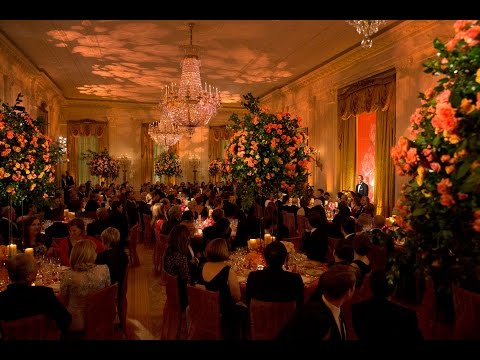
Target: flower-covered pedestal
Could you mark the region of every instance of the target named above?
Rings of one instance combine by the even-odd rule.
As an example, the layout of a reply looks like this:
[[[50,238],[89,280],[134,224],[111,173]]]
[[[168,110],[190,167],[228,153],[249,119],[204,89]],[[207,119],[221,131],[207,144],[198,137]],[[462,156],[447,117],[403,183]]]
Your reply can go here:
[[[19,94],[13,107],[3,103],[0,112],[0,203],[7,204],[19,205],[26,200],[40,207],[54,194],[56,185],[55,180],[55,166],[63,153],[59,145],[51,140],[48,136],[42,133],[43,119],[32,119],[21,105],[21,94]]]
[[[433,41],[437,56],[425,62],[425,72],[440,77],[436,87],[420,94],[421,105],[410,118],[409,137],[399,137],[397,145],[391,151],[398,175],[409,177],[403,188],[397,207],[399,212],[394,221],[400,227],[397,234],[398,238],[405,238],[406,260],[424,273],[437,275],[438,281],[448,289],[452,281],[480,293],[480,84],[480,20],[460,20],[454,24],[455,36],[445,44],[438,40]]]
[[[228,126],[235,131],[226,149],[226,164],[225,171],[230,174],[237,183],[237,194],[241,199],[242,208],[246,209],[252,206],[257,195],[277,195],[279,191],[294,195],[300,195],[306,188],[308,184],[309,166],[312,160],[312,148],[307,145],[307,136],[300,129],[300,118],[292,117],[288,112],[282,112],[275,114],[269,113],[267,109],[260,108],[258,100],[249,93],[242,104],[249,111],[241,120],[236,113],[229,118],[234,124]]]
[[[172,177],[177,176],[181,176],[182,172],[181,165],[178,155],[170,151],[166,151],[161,153],[160,154],[154,164],[154,169],[155,175],[159,176],[159,177],[163,176],[167,176],[167,184],[172,184]]]
[[[90,175],[99,177],[99,182],[116,179],[119,175],[120,167],[120,161],[112,158],[106,150],[97,153],[89,149],[86,153],[82,154],[82,159],[90,159],[87,163],[89,169]]]
[[[222,162],[218,160],[214,159],[209,164],[208,168],[209,174],[211,178],[213,181],[212,182],[216,184],[217,182],[217,176],[222,174]]]

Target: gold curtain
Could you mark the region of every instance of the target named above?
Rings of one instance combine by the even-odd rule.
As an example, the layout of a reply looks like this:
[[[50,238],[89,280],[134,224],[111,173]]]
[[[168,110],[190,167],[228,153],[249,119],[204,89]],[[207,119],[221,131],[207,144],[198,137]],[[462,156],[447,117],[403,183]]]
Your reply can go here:
[[[355,190],[355,175],[354,173],[355,169],[356,137],[355,121],[345,121],[340,118],[338,120],[338,136],[339,150],[338,154],[340,167],[339,166],[340,191],[349,190]]]
[[[81,120],[71,120],[67,122],[67,130],[68,136],[74,141],[68,141],[67,145],[69,157],[68,169],[71,174],[74,174],[76,180],[78,177],[78,168],[77,159],[79,158],[77,142],[77,138],[80,136],[96,136],[98,139],[98,149],[102,150],[110,148],[109,147],[108,122],[102,122],[86,119]]]
[[[381,111],[377,111],[376,116],[376,130],[375,149],[376,153],[375,160],[375,170],[374,178],[375,184],[374,191],[374,195],[376,206],[376,213],[387,217],[391,215],[395,203],[394,192],[394,184],[395,178],[394,165],[389,152],[395,143],[395,129],[396,125],[395,116],[396,112],[395,95],[395,88],[393,85],[391,91],[389,91],[390,99],[386,104],[387,108]]]
[[[222,147],[222,143],[229,140],[233,133],[232,131],[227,129],[226,126],[215,126],[217,127],[212,126],[209,130],[209,161],[216,159],[223,159],[223,153],[224,149]]]
[[[395,137],[395,73],[393,70],[361,81],[339,91],[338,96],[338,113],[339,169],[338,173],[340,185],[340,190],[353,189],[355,188],[355,122],[350,119],[355,119],[358,114],[376,112],[376,131],[375,182],[374,195],[377,206],[377,214],[388,215],[393,207],[394,199],[394,173],[393,164],[390,157],[390,147],[394,145]]]
[[[154,148],[154,142],[148,133],[149,123],[142,123],[141,140],[141,178],[142,183],[151,182],[154,180],[152,178],[153,174],[153,165],[154,161],[153,157],[154,153],[153,146]]]

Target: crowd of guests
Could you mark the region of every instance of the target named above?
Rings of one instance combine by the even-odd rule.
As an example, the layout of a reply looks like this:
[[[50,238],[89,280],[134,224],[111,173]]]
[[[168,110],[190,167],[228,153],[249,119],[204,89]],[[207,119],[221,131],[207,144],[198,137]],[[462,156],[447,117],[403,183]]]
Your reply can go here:
[[[356,288],[362,287],[365,276],[370,275],[373,296],[370,302],[353,307],[354,328],[360,339],[384,338],[387,334],[395,334],[396,327],[404,338],[419,338],[415,314],[404,313],[388,300],[391,288],[384,284],[386,265],[374,267],[369,256],[370,246],[381,245],[393,250],[384,231],[385,219],[374,215],[374,206],[366,196],[338,193],[336,213],[331,221],[327,220],[326,205],[332,198],[320,188],[316,194],[311,188],[299,199],[290,200],[283,193],[275,198],[258,198],[250,209],[242,209],[233,184],[229,182],[223,186],[185,183],[168,187],[162,184],[143,184],[138,199],[134,190],[126,183],[116,186],[81,184],[68,183],[66,174],[64,184],[65,196],[56,195],[44,216],[54,221],[44,234],[41,230],[41,221],[34,208],[21,218],[12,215],[12,208],[3,207],[2,214],[15,224],[20,248],[33,247],[36,254],[55,257],[69,269],[62,274],[60,286],[60,300],[48,300],[58,325],[67,332],[81,331],[84,326],[83,315],[86,295],[117,282],[120,294],[128,262],[126,251],[129,229],[138,224],[145,233],[153,234],[151,239],[142,239],[147,245],[155,242],[155,231],[168,237],[168,245],[163,258],[163,270],[178,278],[181,306],[188,324],[188,307],[187,284],[204,286],[207,290],[219,291],[223,338],[228,339],[248,339],[248,307],[252,299],[277,302],[295,301],[297,312],[277,337],[288,342],[294,340],[343,341],[348,338],[341,314],[342,305],[350,300]],[[238,277],[229,263],[229,252],[246,245],[249,238],[262,237],[267,232],[282,240],[294,236],[283,222],[282,211],[293,212],[295,216],[305,216],[309,225],[302,236],[302,249],[310,259],[328,263],[328,269],[321,277],[314,295],[308,299],[304,299],[304,284],[300,274],[286,271],[287,249],[280,241],[273,242],[264,248],[266,267],[249,273],[243,302]],[[0,293],[0,308],[7,308],[11,298],[6,295],[21,284],[25,287],[31,283],[33,268],[26,257],[21,254],[10,259],[8,266],[12,281],[6,291]],[[41,310],[27,307],[17,309],[17,315],[25,316]],[[15,261],[24,261],[26,270],[20,275],[15,275]],[[65,208],[76,213],[77,217],[65,223],[63,217]],[[333,258],[328,258],[329,239],[335,239]],[[231,219],[239,221],[236,233],[232,234]],[[87,226],[80,216],[94,218]],[[383,323],[385,316],[396,319],[390,324]],[[10,319],[11,315],[0,312],[0,319]],[[198,221],[202,224],[202,234],[198,235]],[[367,327],[365,317],[373,320]],[[382,327],[389,330],[379,331]]]

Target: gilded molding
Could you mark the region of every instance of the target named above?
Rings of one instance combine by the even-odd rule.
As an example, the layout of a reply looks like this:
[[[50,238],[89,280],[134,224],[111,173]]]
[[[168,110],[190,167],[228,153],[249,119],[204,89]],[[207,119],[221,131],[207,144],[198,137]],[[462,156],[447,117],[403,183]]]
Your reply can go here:
[[[278,91],[295,91],[296,89],[311,86],[315,83],[339,73],[352,67],[372,57],[372,54],[359,46],[356,47],[342,56],[315,70],[294,82],[274,91],[275,94]],[[436,27],[441,23],[452,22],[449,20],[408,20],[402,21],[392,29],[375,37],[375,41],[374,46],[375,50],[375,54],[380,54],[396,47],[400,46],[408,40],[417,37],[426,32],[431,30]],[[415,48],[409,49],[414,54],[416,49],[421,49],[422,54],[426,47],[423,42],[415,43]],[[263,97],[267,102],[271,99],[272,94],[269,94]],[[383,68],[388,69],[396,64],[384,64]],[[432,40],[430,37],[427,42],[431,44]],[[396,57],[392,56],[390,62]]]

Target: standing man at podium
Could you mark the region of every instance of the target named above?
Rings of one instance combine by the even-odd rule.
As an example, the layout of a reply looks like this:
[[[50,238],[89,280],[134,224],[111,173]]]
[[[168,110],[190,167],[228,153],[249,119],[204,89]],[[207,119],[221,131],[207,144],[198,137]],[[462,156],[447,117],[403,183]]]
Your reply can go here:
[[[363,180],[363,176],[361,175],[357,175],[358,183],[356,186],[356,190],[355,191],[358,195],[363,196],[365,195],[368,196],[368,186]]]

